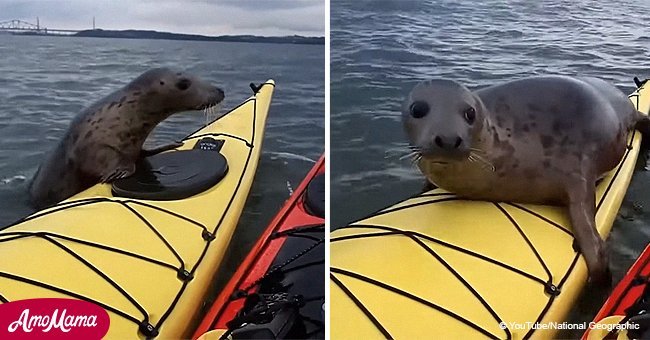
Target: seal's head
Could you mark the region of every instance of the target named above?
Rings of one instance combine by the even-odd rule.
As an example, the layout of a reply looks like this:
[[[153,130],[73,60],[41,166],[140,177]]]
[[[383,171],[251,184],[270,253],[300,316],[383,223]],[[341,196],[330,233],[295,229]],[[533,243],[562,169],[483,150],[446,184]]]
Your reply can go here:
[[[196,77],[177,70],[166,68],[154,68],[142,74],[127,86],[128,91],[132,94],[139,94],[139,100],[140,107],[146,107],[149,113],[163,119],[169,115],[176,112],[192,110],[202,110],[216,105],[224,99],[224,92],[219,88],[214,86],[207,82]]]
[[[453,81],[447,80],[430,80],[416,85],[410,93],[404,103],[402,109],[402,121],[411,146],[425,159],[431,162],[444,164],[467,159],[474,147],[473,143],[479,136],[485,120],[484,107],[481,100],[465,87]]]

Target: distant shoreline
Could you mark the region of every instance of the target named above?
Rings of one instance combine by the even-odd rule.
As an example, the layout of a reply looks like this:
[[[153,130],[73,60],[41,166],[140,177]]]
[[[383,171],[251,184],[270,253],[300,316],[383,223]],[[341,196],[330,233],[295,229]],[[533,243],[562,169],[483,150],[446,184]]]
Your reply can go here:
[[[202,41],[233,42],[264,43],[291,44],[318,45],[325,45],[325,37],[288,36],[268,37],[264,36],[244,35],[209,36],[201,35],[164,32],[149,30],[108,30],[96,29],[94,30],[86,30],[70,35],[63,35],[33,32],[29,33],[13,33],[16,35],[34,35],[84,37],[107,38],[142,39],[177,40]]]

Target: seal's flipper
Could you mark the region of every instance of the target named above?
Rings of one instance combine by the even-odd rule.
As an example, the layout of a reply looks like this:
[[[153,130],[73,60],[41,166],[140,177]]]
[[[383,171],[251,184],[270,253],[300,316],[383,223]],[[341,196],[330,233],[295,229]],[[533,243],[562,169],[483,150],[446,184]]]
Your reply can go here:
[[[104,173],[100,179],[100,183],[107,183],[115,181],[115,180],[128,177],[135,173],[136,167],[135,169],[135,164],[131,163],[133,164],[127,165],[121,165],[109,172]]]
[[[588,176],[575,176],[567,189],[567,194],[569,198],[569,210],[570,218],[575,239],[588,267],[589,277],[592,282],[600,286],[611,285],[611,273],[608,268],[609,264],[607,251],[604,242],[596,230],[595,215],[595,192],[594,181]]]

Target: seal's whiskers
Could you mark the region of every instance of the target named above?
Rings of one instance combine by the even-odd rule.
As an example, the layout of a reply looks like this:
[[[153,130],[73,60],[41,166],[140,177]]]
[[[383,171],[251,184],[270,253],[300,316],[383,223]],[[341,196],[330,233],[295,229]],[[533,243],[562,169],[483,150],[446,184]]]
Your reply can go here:
[[[417,154],[412,160],[412,165],[417,165],[418,162],[422,159],[422,155],[421,154]]]
[[[384,159],[392,159],[396,158],[402,160],[416,156],[416,154],[420,153],[420,148],[412,146],[409,144],[402,143],[399,148],[392,148],[385,151]],[[403,149],[404,147],[408,147],[408,151]]]
[[[209,123],[209,120],[208,109],[207,107],[202,110],[204,114],[205,118],[205,125],[206,127]]]
[[[398,158],[404,155],[404,150],[390,149],[389,149],[384,152],[384,159],[393,159]]]
[[[476,154],[480,154],[485,155],[487,154],[487,152],[481,149],[475,148],[470,148],[469,150],[474,153]]]
[[[480,163],[483,169],[488,169],[493,172],[495,171],[495,168],[493,164],[484,158],[484,157],[472,150],[469,155],[467,159],[471,162],[476,162]]]
[[[410,145],[407,145],[408,148],[412,150],[419,151],[417,152],[421,151],[421,148],[417,146],[415,146],[408,144]]]
[[[404,155],[402,155],[399,159],[399,160],[403,160],[409,158],[415,158],[421,154],[417,151],[412,151]]]
[[[221,109],[221,103],[218,103],[218,104],[207,107],[206,107],[202,110],[205,116],[206,121],[205,124],[206,126],[212,121],[217,118],[219,113]]]

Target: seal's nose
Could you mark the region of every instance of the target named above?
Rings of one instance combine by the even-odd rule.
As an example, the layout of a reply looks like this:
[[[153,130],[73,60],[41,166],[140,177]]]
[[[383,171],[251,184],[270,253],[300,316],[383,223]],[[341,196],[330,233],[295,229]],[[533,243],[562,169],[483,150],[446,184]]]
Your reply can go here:
[[[462,143],[462,138],[459,136],[454,137],[456,138],[450,137],[446,137],[436,136],[434,139],[434,143],[441,149],[450,151],[456,149],[458,149]]]
[[[223,90],[217,87],[213,87],[212,91],[212,97],[216,103],[218,103],[222,102],[225,97],[225,94]]]

